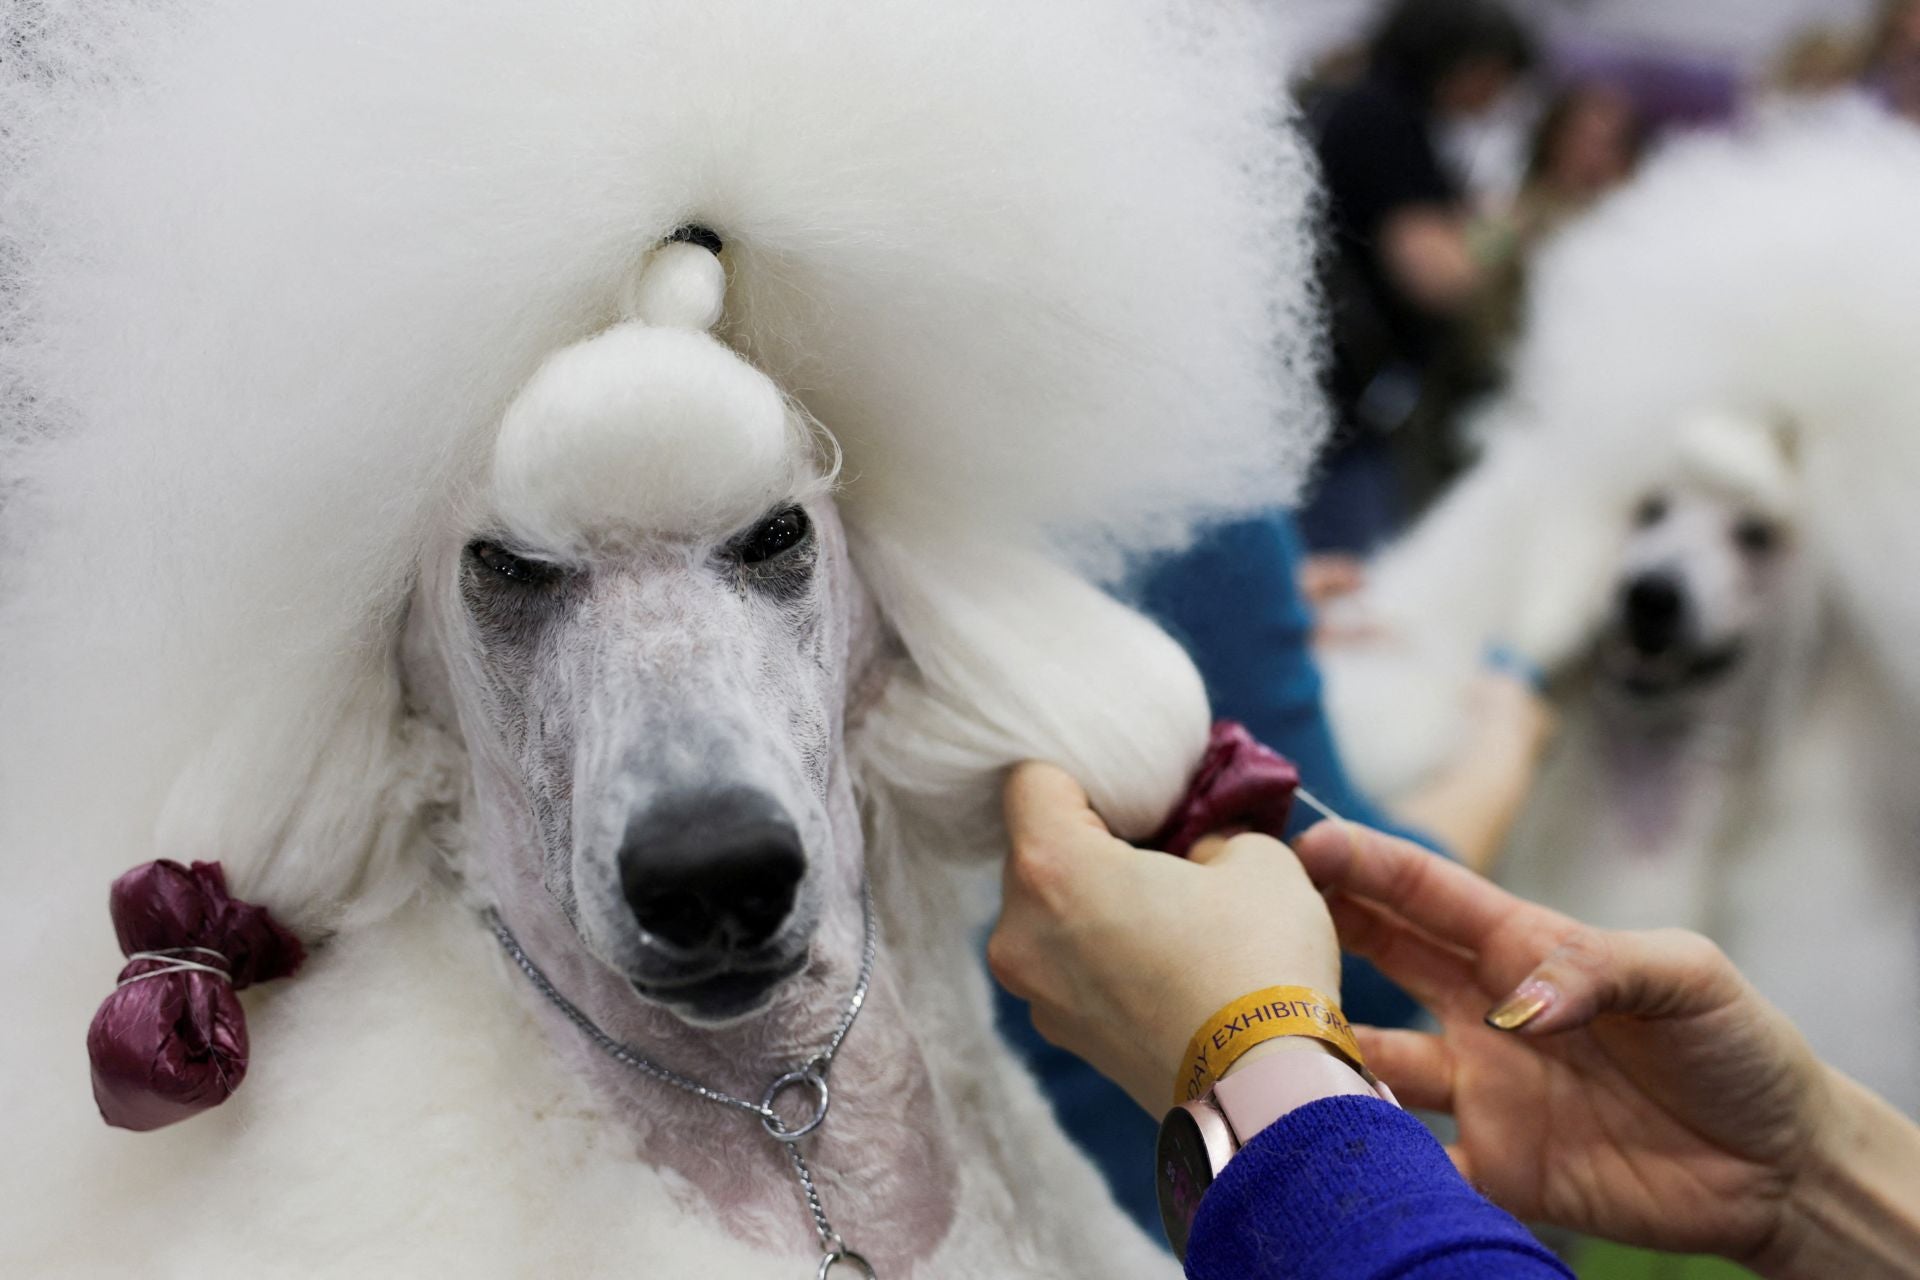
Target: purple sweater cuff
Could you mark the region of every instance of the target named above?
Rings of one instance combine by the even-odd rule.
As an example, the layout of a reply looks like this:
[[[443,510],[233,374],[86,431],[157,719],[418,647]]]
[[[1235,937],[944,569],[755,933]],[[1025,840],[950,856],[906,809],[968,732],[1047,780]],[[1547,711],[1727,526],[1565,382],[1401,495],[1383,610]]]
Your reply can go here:
[[[1511,1217],[1473,1190],[1456,1171],[1438,1141],[1414,1118],[1376,1098],[1342,1097],[1316,1101],[1281,1118],[1238,1153],[1202,1201],[1189,1243],[1186,1273],[1195,1280],[1572,1280],[1572,1273]]]

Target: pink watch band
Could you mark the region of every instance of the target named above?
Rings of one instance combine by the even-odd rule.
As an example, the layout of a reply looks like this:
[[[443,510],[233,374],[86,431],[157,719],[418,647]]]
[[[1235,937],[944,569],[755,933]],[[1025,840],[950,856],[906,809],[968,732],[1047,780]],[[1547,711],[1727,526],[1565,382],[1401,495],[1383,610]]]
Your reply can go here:
[[[1398,1104],[1384,1084],[1375,1087],[1349,1065],[1327,1052],[1280,1053],[1248,1063],[1213,1085],[1212,1100],[1228,1121],[1238,1145],[1243,1145],[1287,1113],[1316,1100],[1337,1096],[1369,1096]]]
[[[1199,1100],[1180,1103],[1164,1118],[1155,1150],[1157,1184],[1162,1223],[1175,1254],[1184,1259],[1188,1236],[1206,1191],[1239,1149],[1289,1112],[1320,1099],[1343,1096],[1377,1097],[1398,1107],[1390,1088],[1329,1052],[1281,1052],[1248,1061],[1214,1083],[1210,1092]]]

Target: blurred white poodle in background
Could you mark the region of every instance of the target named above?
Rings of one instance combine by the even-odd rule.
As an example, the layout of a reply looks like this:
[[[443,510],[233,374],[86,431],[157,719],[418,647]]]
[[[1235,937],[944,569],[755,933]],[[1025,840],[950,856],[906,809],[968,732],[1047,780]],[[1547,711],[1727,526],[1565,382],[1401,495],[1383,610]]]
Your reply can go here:
[[[1852,121],[1681,143],[1546,255],[1533,288],[1531,326],[1482,462],[1416,531],[1382,557],[1348,620],[1379,638],[1328,650],[1329,698],[1342,742],[1361,781],[1389,797],[1418,783],[1461,735],[1461,695],[1490,645],[1509,645],[1544,668],[1564,725],[1507,851],[1501,877],[1518,890],[1606,926],[1687,926],[1705,931],[1805,1027],[1822,1053],[1911,1112],[1920,1113],[1920,676],[1920,242],[1920,135],[1900,124]]]

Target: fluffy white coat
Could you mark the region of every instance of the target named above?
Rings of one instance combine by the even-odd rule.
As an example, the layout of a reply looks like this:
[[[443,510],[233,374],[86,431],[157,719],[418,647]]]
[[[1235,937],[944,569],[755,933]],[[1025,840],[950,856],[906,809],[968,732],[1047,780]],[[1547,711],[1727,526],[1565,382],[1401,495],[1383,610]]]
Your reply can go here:
[[[722,336],[837,442],[853,557],[908,665],[879,692],[850,745],[883,912],[882,1000],[923,1053],[957,1177],[952,1230],[913,1246],[928,1277],[1164,1274],[1171,1267],[1119,1216],[992,1035],[972,940],[990,897],[991,864],[939,856],[990,853],[997,771],[1021,755],[1048,755],[1079,771],[1119,829],[1148,831],[1181,788],[1206,730],[1199,680],[1168,640],[1085,585],[1122,551],[1177,542],[1195,519],[1284,497],[1318,432],[1304,211],[1311,183],[1274,82],[1285,62],[1254,5],[1004,1],[942,6],[668,0],[343,0],[318,8],[253,0],[58,0],[6,12],[0,229],[1,546],[0,957],[23,979],[7,984],[0,1269],[15,1275],[792,1275],[812,1262],[747,1243],[689,1185],[649,1165],[606,1120],[440,866],[439,844],[458,848],[457,753],[404,713],[394,657],[416,557],[484,480],[504,406],[548,355],[611,324],[636,261],[678,225],[703,221],[726,237],[731,272]],[[321,943],[308,974],[251,994],[252,1075],[225,1108],[159,1134],[108,1132],[93,1113],[80,1037],[116,966],[103,905],[110,877],[153,856],[223,860],[238,889]],[[858,1208],[857,1170],[829,1175],[828,1191]]]

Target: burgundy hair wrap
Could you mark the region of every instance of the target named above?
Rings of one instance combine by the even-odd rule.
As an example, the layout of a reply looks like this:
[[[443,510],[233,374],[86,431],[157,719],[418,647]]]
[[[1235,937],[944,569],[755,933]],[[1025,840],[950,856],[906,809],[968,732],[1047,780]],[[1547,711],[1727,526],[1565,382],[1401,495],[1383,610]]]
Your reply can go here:
[[[243,1080],[249,1055],[244,1013],[236,993],[254,983],[293,974],[304,960],[304,947],[263,907],[231,898],[219,863],[182,864],[162,859],[135,867],[115,880],[110,891],[110,910],[121,950],[129,958],[119,975],[119,987],[100,1005],[87,1034],[94,1095],[103,1119],[110,1125],[141,1132],[166,1126],[223,1103]]]
[[[1165,826],[1148,844],[1184,858],[1198,840],[1212,832],[1249,830],[1280,838],[1284,833],[1300,778],[1295,765],[1256,740],[1244,726],[1228,720],[1214,724],[1205,754],[1188,791]]]

